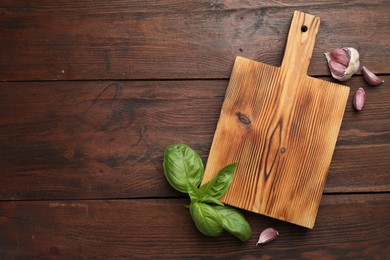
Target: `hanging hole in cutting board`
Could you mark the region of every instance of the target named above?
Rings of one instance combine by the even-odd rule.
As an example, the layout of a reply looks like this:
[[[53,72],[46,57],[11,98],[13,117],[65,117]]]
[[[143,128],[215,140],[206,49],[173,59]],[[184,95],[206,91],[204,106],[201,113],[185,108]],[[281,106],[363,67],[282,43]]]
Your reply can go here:
[[[306,32],[308,29],[309,28],[305,25],[302,25],[301,30],[302,32]]]

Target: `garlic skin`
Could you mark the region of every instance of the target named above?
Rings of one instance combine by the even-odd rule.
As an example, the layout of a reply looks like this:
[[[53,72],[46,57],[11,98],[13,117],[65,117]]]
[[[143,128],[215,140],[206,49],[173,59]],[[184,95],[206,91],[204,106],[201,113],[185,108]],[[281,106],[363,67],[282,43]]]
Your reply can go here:
[[[369,85],[373,86],[377,86],[383,83],[384,81],[382,80],[372,72],[369,70],[364,66],[362,68],[362,73],[365,80]]]
[[[364,89],[360,87],[355,93],[353,99],[353,104],[354,108],[358,111],[361,111],[365,103],[366,97],[366,95]]]
[[[333,51],[324,53],[328,63],[328,66],[331,72],[332,77],[340,81],[345,81],[349,79],[356,73],[360,66],[360,59],[359,61],[360,56],[358,52],[355,48],[349,47],[344,47],[342,48],[338,48]]]
[[[264,230],[260,234],[258,242],[257,241],[256,246],[260,244],[265,244],[277,238],[279,235],[278,231],[272,228],[268,228]]]

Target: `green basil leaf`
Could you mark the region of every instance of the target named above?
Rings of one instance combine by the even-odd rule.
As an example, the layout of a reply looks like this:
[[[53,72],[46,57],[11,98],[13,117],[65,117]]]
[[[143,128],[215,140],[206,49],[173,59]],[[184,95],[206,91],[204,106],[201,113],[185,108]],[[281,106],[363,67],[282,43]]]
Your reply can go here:
[[[215,237],[221,235],[224,229],[221,216],[216,209],[211,206],[207,204],[195,202],[196,203],[191,203],[190,208],[190,212],[194,222],[199,231],[203,234],[207,236]]]
[[[207,194],[218,199],[222,197],[227,191],[230,185],[233,178],[233,175],[237,166],[237,163],[232,163],[222,168],[214,178],[205,184],[200,187],[200,190],[206,194]]]
[[[167,147],[164,154],[163,169],[164,167],[164,174],[166,178],[172,187],[181,192],[186,193],[188,192],[188,183],[198,186],[202,178],[204,173],[204,169],[202,161],[199,155],[192,149],[188,146],[184,144],[175,144]]]
[[[250,239],[252,234],[252,231],[250,225],[246,220],[240,211],[234,208],[226,206],[214,206],[214,207],[222,217],[223,226],[225,230],[239,238],[240,240],[244,242]]]

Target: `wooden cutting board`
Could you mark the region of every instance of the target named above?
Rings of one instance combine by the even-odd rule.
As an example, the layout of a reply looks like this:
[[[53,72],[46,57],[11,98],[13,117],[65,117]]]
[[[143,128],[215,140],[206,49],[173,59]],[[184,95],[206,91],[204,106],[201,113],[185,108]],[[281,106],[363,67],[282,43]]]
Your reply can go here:
[[[233,162],[239,162],[229,191],[221,198],[222,202],[240,208],[313,229],[328,170],[341,124],[349,92],[349,87],[306,76],[320,22],[320,18],[295,10],[289,33],[285,52],[281,67],[275,67],[240,57],[236,58],[212,144],[204,176],[203,184],[213,178],[222,167]]]

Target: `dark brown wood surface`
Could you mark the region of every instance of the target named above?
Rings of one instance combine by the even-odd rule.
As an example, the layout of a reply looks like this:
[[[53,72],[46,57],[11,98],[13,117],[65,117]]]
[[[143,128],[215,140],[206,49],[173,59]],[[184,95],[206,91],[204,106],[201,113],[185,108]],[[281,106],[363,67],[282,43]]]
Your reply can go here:
[[[356,259],[369,258],[373,256],[385,256],[390,254],[388,230],[390,225],[378,222],[378,215],[383,219],[390,219],[390,197],[386,194],[371,194],[367,195],[325,195],[319,211],[316,229],[310,230],[249,212],[244,213],[256,234],[249,241],[245,243],[226,233],[217,238],[208,238],[199,233],[192,221],[187,208],[183,207],[189,200],[181,199],[107,200],[103,201],[89,200],[65,200],[0,202],[0,222],[2,229],[0,256],[5,259],[10,256],[14,258],[39,258],[58,257],[66,259],[95,257],[102,258],[211,258],[215,257],[232,258],[323,259],[330,259],[345,256]],[[268,244],[256,247],[257,233],[271,225],[280,232],[280,237]]]
[[[307,1],[296,3],[289,1],[17,1],[4,0],[0,5],[0,259],[55,258],[241,258],[282,259],[292,258],[317,259],[386,259],[390,258],[390,87],[390,1]],[[197,231],[186,208],[187,198],[169,186],[162,173],[162,159],[165,146],[174,143],[187,143],[197,151],[206,163],[234,59],[238,55],[276,66],[280,65],[293,11],[298,9],[321,17],[321,24],[308,74],[331,82],[323,53],[337,47],[350,46],[359,49],[362,63],[386,81],[380,87],[369,87],[359,74],[343,84],[352,87],[314,229],[309,230],[260,215],[244,212],[254,231],[251,240],[245,244],[227,233],[218,238],[207,238]],[[255,247],[257,237],[265,227],[274,227],[281,233],[278,239],[262,247]],[[362,112],[355,112],[351,105],[353,93],[362,86],[367,94],[366,104]]]
[[[64,1],[21,1],[3,0],[0,4],[0,51],[0,78],[4,80],[51,80],[98,79],[225,78],[229,77],[234,58],[239,55],[275,66],[280,66],[292,14],[296,10],[301,10],[321,17],[321,26],[308,75],[323,75],[328,73],[323,53],[339,46],[353,46],[359,50],[367,66],[376,72],[387,74],[390,70],[390,47],[388,43],[389,1],[302,1],[296,4],[289,1],[222,1],[211,0],[191,1],[169,0],[155,1],[151,0],[81,1],[76,0]]]
[[[5,184],[0,191],[1,198],[22,200],[33,199],[127,198],[167,196],[178,196],[166,181],[162,173],[162,158],[165,147],[173,143],[186,143],[198,151],[206,163],[224,95],[228,82],[224,80],[196,80],[192,81],[175,81],[57,82],[36,82],[0,83],[0,166],[2,170],[0,182]],[[390,87],[366,88],[368,98],[363,113],[355,112],[351,106],[353,91],[366,85],[359,76],[347,82],[352,88],[325,189],[326,193],[390,191],[389,159],[390,147],[389,117],[390,103]],[[383,80],[390,81],[387,75]]]

